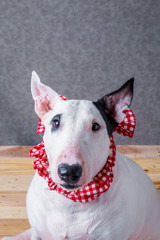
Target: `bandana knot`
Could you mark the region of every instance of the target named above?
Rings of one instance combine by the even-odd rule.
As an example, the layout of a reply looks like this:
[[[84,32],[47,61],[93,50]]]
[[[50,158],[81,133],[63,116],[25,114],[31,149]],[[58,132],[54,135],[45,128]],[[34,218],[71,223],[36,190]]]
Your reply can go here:
[[[33,165],[34,169],[37,170],[38,174],[46,180],[48,184],[49,190],[54,190],[75,202],[80,202],[84,203],[89,202],[95,199],[108,190],[114,178],[113,171],[113,167],[115,166],[116,156],[116,148],[112,134],[110,141],[110,153],[106,161],[106,163],[102,170],[93,178],[93,180],[86,185],[74,191],[68,191],[63,188],[59,186],[52,180],[51,175],[49,169],[49,164],[47,156],[45,150],[43,139],[42,138],[42,142],[35,146],[30,150],[30,157],[35,157],[36,159]],[[135,130],[136,120],[132,110],[128,109],[126,111],[126,115],[123,121],[115,128],[114,132],[132,138]],[[37,133],[45,133],[45,127],[40,118],[39,121]],[[67,100],[64,96],[59,96],[65,101]]]

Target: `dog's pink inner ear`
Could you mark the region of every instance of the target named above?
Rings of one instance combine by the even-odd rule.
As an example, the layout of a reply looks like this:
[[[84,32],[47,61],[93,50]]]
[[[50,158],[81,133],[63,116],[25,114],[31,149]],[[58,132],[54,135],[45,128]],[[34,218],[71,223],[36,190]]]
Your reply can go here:
[[[106,113],[110,114],[115,120],[117,123],[121,123],[125,117],[125,111],[130,105],[132,100],[133,94],[133,84],[134,80],[133,78],[129,80],[118,90],[103,97],[103,99],[105,103],[106,109]]]
[[[32,75],[31,86],[31,90],[33,98],[35,102],[35,111],[40,118],[43,119],[46,114],[51,110],[53,109],[56,103],[59,99],[59,98],[58,94],[49,87],[41,83],[39,78],[37,74],[34,71]]]
[[[45,96],[40,96],[35,99],[35,110],[37,114],[40,118],[43,118],[45,114],[51,110],[52,108],[51,109],[51,104],[50,100],[49,100],[47,95]]]
[[[38,94],[36,98],[35,99],[35,110],[39,117],[42,118],[44,117],[46,113],[47,113],[51,110],[53,110],[56,104],[59,99],[58,93],[57,95],[53,90],[48,87],[44,85],[41,85],[37,91]]]

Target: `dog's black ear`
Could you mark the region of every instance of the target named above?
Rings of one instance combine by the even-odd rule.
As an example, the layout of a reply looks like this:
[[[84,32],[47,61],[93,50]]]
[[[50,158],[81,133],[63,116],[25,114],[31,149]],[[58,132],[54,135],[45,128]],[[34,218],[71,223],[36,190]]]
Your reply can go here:
[[[118,90],[106,95],[102,98],[105,105],[105,112],[111,116],[117,123],[121,123],[123,120],[125,116],[125,111],[130,105],[132,101],[133,96],[133,92],[134,78],[132,78],[129,80],[120,88]]]

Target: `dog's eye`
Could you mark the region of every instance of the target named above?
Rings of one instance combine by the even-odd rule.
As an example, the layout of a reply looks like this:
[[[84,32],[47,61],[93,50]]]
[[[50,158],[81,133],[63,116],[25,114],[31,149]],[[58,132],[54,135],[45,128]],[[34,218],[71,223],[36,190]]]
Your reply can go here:
[[[52,127],[52,131],[57,130],[59,128],[60,124],[60,115],[56,115],[55,118],[54,116],[51,122]]]
[[[92,131],[98,131],[100,129],[100,125],[96,122],[94,122],[92,126]]]
[[[57,119],[56,119],[52,121],[52,125],[56,128],[58,128],[60,124],[60,121]]]

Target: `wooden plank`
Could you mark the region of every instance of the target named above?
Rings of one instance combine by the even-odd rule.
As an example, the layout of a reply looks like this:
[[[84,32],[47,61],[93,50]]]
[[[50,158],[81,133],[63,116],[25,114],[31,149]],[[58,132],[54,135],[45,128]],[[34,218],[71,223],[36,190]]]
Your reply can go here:
[[[156,173],[150,173],[148,174],[147,174],[155,185],[159,185],[160,183],[160,174],[158,173],[154,174]]]
[[[25,191],[27,190],[32,179],[33,175],[35,171],[33,170],[32,169],[32,162],[29,163],[31,164],[20,163],[19,164],[20,160],[15,160],[16,164],[15,164],[11,161],[9,161],[9,165],[7,162],[5,165],[1,164],[2,160],[0,162],[0,176],[2,180],[0,182],[0,191],[6,191],[4,190],[11,191],[20,191],[25,189]],[[147,159],[131,158],[136,162],[145,170],[148,175],[153,174],[151,175],[156,174],[154,179],[160,180],[160,158],[152,158],[154,159],[145,158]],[[3,165],[4,167],[5,169],[3,170]]]
[[[10,206],[4,207],[5,206],[0,206],[0,219],[27,219],[27,216],[26,207],[21,207],[17,206],[17,207]]]
[[[117,151],[118,151],[123,154],[131,158],[142,158],[140,159],[149,158],[160,158],[160,145],[154,145],[156,146],[148,145],[118,145],[117,147]]]
[[[133,158],[160,158],[160,145],[118,145],[117,148],[118,151],[127,156]],[[0,146],[0,160],[2,157],[2,159],[11,157],[14,158],[29,158],[29,153],[30,149],[34,146]]]
[[[27,219],[0,219],[0,237],[16,235],[30,228],[30,225]]]
[[[17,158],[19,157],[15,158],[9,157],[8,158],[6,157],[2,158],[1,156],[0,160],[0,164],[7,164],[5,163],[10,164],[27,164],[31,166],[33,163],[35,159],[36,158]]]
[[[24,191],[18,192],[2,191],[4,192],[0,192],[0,206],[10,206],[14,207],[21,206],[19,207],[23,206],[23,208],[26,204],[26,196],[27,192],[22,192]]]
[[[9,157],[14,158],[29,158],[29,153],[30,149],[34,146],[0,146],[0,158],[11,158]]]
[[[135,162],[141,166],[142,168],[147,174],[155,185],[158,191],[160,190],[160,158],[146,158],[142,159],[141,157],[141,159],[137,158],[132,158]]]
[[[21,159],[17,159],[13,158],[14,159],[0,159],[0,174],[21,174],[26,175],[30,174],[30,175],[32,174],[33,175],[35,171],[34,172],[33,165],[33,159],[29,159],[25,158]]]
[[[17,175],[19,174],[11,175],[1,175],[0,173],[0,192],[7,192],[5,191],[10,192],[8,191],[13,192],[18,192],[22,191],[23,192],[28,190],[30,184],[33,177],[33,175]]]
[[[149,158],[142,159],[136,158],[132,158],[132,160],[133,160],[145,170],[143,171],[146,171],[148,173],[159,173],[160,175],[160,158],[151,158],[153,159]]]
[[[11,197],[13,193],[20,192],[27,192],[27,191],[32,180],[32,175],[25,176],[25,179],[23,175],[3,175],[3,177],[2,179],[0,175],[0,177],[2,180],[0,182],[0,193],[2,194],[7,192],[11,192]],[[160,185],[160,174],[159,172],[155,173],[150,172],[146,172],[156,186]],[[3,198],[1,197],[0,197],[1,200]]]
[[[35,170],[33,170],[33,162],[32,160],[28,160],[28,163],[25,162],[27,162],[25,158],[25,160],[17,159],[9,159],[7,160],[0,160],[0,174],[14,174],[33,175],[35,172]],[[132,156],[132,159],[140,165],[144,170],[147,169],[148,169],[148,171],[160,172],[160,158],[143,158],[145,159],[139,158],[133,158]]]
[[[35,171],[33,170],[29,170],[29,168],[33,168],[31,164],[30,167],[22,164],[21,167],[16,167],[18,168],[20,169],[16,170],[16,168],[15,168],[13,172],[12,171],[12,164],[7,165],[6,163],[7,168],[3,171],[1,172],[3,173],[2,175],[0,171],[0,179],[1,177],[0,186],[0,191],[12,191],[27,191],[28,188],[33,177],[33,175]],[[160,158],[150,159],[139,159],[133,158],[133,160],[137,162],[146,172],[151,178],[153,182],[159,182],[160,180]],[[27,170],[22,168],[27,168]]]

